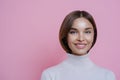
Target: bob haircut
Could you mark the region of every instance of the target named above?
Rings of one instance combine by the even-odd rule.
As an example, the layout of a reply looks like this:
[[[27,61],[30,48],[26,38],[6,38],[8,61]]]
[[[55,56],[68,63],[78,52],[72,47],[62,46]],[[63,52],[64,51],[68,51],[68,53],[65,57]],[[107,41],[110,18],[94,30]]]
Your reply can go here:
[[[94,45],[96,41],[97,37],[97,30],[95,22],[92,16],[92,15],[85,11],[81,11],[77,10],[78,11],[74,11],[68,14],[63,21],[60,28],[59,35],[59,40],[62,47],[66,52],[72,54],[72,52],[68,45],[67,41],[68,33],[70,30],[75,19],[80,18],[82,17],[86,19],[92,24],[94,32],[94,38],[91,48],[86,52],[90,52],[89,51]]]

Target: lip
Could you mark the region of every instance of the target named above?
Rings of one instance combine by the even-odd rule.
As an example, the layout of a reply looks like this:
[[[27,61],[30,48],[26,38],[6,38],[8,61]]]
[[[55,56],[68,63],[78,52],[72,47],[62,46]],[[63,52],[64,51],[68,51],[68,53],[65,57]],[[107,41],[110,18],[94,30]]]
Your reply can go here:
[[[76,48],[80,49],[84,49],[85,48],[87,44],[83,43],[75,43]]]

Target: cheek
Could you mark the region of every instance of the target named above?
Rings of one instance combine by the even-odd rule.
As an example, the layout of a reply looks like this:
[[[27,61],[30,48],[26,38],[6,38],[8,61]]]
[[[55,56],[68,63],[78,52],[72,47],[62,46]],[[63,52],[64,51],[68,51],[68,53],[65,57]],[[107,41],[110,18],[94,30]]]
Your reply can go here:
[[[72,42],[72,39],[69,35],[67,39],[68,44]]]
[[[86,36],[87,41],[90,43],[94,42],[93,41],[94,36]]]
[[[75,39],[73,36],[69,35],[68,36],[67,40],[68,44],[72,43]]]

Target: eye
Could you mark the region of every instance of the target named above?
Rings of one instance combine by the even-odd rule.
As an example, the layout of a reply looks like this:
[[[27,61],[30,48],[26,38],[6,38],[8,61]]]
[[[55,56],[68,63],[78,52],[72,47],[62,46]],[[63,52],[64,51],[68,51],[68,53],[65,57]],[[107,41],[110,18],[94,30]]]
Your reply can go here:
[[[85,31],[85,33],[90,34],[92,32],[90,31]]]
[[[72,30],[68,32],[71,34],[76,34],[78,32],[76,31]]]

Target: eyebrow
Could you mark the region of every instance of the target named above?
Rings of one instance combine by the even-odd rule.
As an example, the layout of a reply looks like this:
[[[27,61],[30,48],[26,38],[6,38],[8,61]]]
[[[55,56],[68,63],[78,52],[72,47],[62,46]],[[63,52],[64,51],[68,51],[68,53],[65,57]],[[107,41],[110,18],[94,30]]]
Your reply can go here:
[[[70,28],[70,30],[78,30],[75,28]]]
[[[88,30],[93,28],[87,28],[84,30]]]
[[[76,28],[72,28],[69,30],[78,30]],[[85,28],[85,30],[88,30],[93,28]]]

